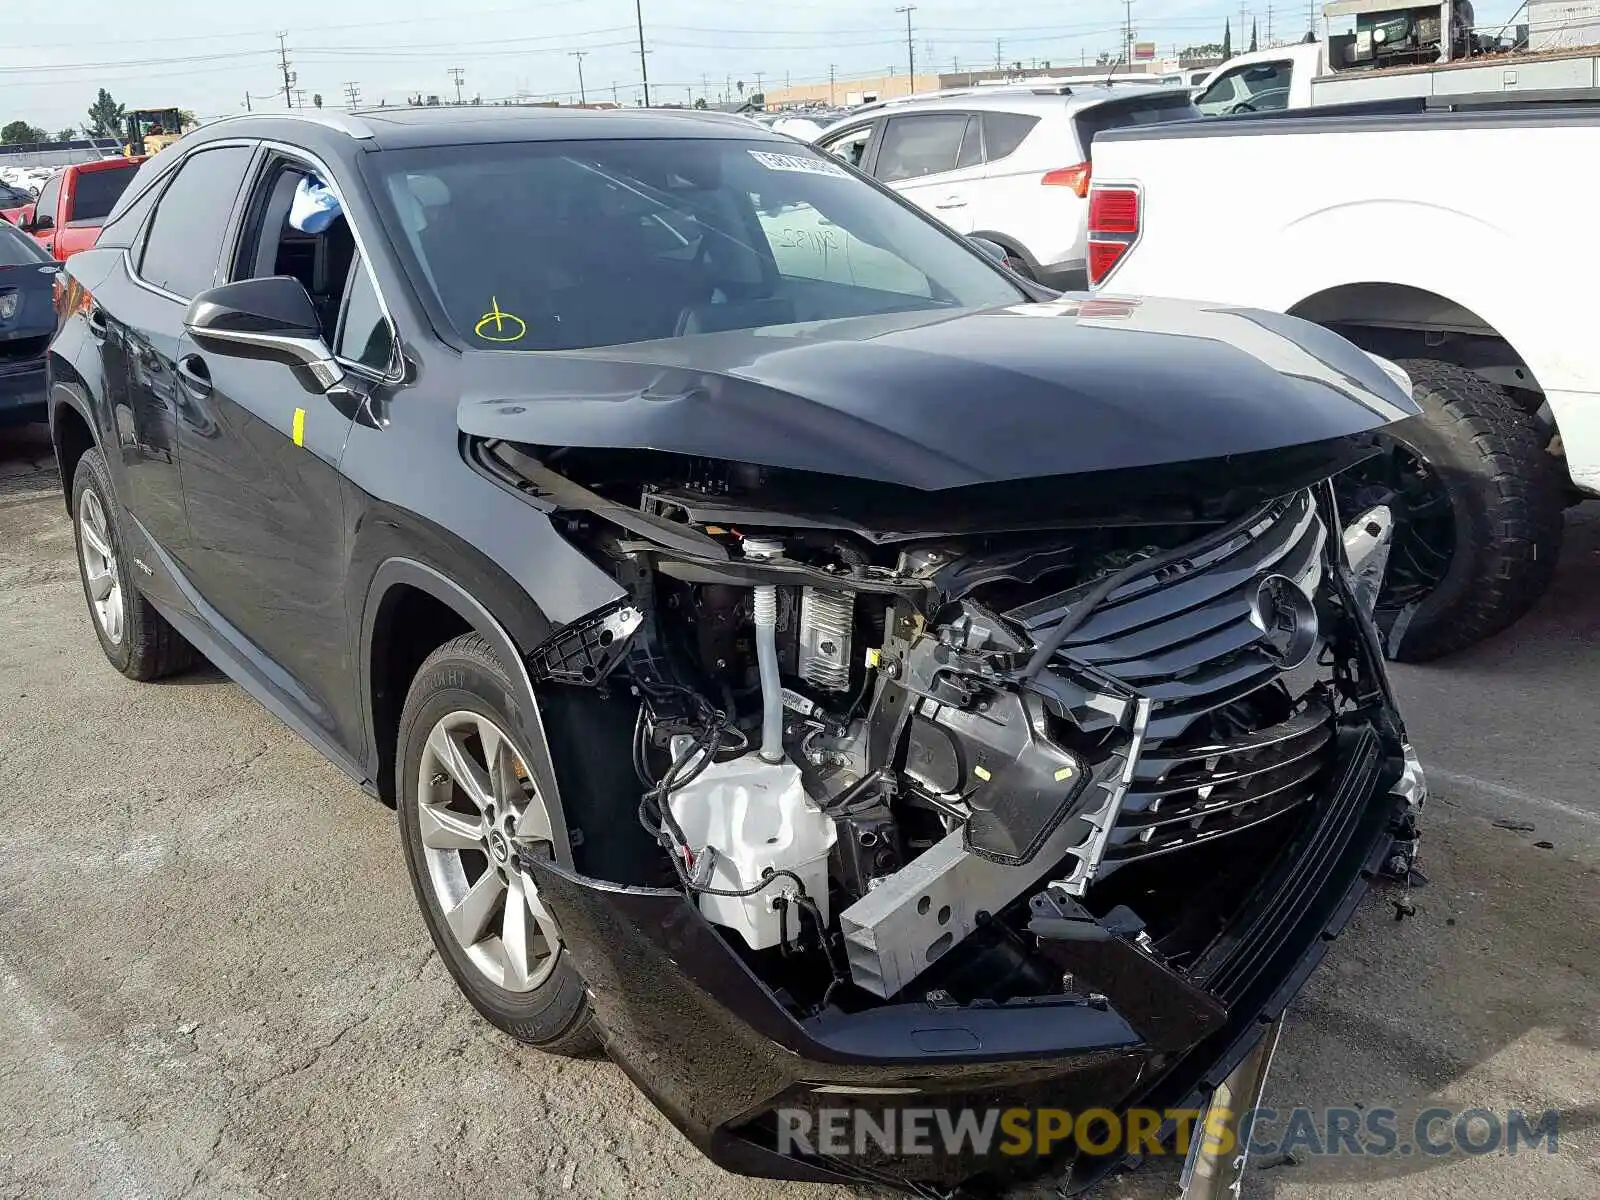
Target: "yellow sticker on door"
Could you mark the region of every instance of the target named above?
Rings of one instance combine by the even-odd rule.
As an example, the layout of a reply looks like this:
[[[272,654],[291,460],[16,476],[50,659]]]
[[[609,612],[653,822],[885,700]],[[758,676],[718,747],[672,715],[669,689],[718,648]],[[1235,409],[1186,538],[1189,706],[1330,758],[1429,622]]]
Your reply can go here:
[[[303,408],[295,408],[292,423],[292,439],[295,446],[304,447],[304,428],[306,412]]]

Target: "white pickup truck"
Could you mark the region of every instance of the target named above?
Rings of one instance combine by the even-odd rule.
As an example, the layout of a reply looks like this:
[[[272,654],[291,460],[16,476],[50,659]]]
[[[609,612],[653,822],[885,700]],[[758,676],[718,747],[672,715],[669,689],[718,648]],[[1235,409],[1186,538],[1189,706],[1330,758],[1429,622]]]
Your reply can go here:
[[[1109,293],[1201,299],[1279,311],[1313,321],[1406,368],[1423,412],[1388,450],[1344,477],[1345,501],[1355,512],[1392,497],[1398,532],[1379,609],[1391,656],[1418,661],[1458,650],[1509,625],[1534,604],[1553,576],[1566,505],[1600,492],[1600,241],[1591,215],[1600,172],[1600,100],[1495,96],[1394,101],[1329,110],[1291,111],[1110,131],[1095,140],[1088,238],[1091,284]]]

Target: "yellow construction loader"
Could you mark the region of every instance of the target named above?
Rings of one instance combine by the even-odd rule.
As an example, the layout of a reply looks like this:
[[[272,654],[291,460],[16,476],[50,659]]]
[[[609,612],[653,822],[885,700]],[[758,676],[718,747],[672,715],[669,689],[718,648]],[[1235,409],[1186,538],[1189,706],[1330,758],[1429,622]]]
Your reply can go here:
[[[154,154],[178,140],[182,132],[182,115],[179,108],[169,108],[134,110],[124,114],[127,137],[124,154],[132,158]]]

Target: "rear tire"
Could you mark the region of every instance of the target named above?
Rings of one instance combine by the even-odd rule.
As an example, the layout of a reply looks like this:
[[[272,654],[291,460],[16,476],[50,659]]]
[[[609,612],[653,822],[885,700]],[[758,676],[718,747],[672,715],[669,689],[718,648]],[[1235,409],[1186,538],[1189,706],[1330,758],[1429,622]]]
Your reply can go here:
[[[1411,379],[1422,415],[1401,424],[1390,436],[1396,455],[1409,455],[1448,501],[1449,517],[1423,538],[1420,521],[1406,528],[1403,514],[1377,614],[1392,657],[1402,661],[1427,661],[1464,649],[1510,626],[1534,606],[1553,579],[1559,556],[1567,485],[1560,464],[1547,450],[1547,434],[1536,418],[1499,388],[1466,369],[1440,360],[1400,360]],[[1407,537],[1413,537],[1412,556],[1443,564],[1431,586],[1399,595]],[[1347,497],[1355,485],[1372,501],[1371,466],[1364,464],[1339,486]]]
[[[133,584],[132,562],[125,545],[123,514],[115,499],[106,465],[99,451],[92,448],[82,455],[73,474],[72,509],[79,571],[93,627],[108,661],[125,677],[138,681],[152,681],[188,668],[195,661],[195,652]]]

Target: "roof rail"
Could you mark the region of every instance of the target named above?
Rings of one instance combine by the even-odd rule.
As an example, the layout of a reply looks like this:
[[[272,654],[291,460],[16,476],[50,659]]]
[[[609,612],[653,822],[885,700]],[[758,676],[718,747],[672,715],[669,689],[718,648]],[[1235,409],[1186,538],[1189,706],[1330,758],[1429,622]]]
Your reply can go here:
[[[311,114],[303,112],[288,111],[284,112],[252,112],[228,115],[206,124],[205,129],[229,122],[268,119],[285,119],[302,121],[315,124],[347,135],[353,138],[365,140],[374,138],[374,133],[368,124],[358,119],[356,114]]]

